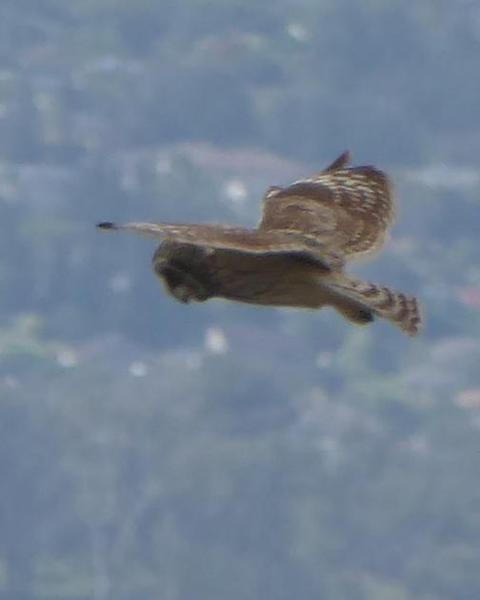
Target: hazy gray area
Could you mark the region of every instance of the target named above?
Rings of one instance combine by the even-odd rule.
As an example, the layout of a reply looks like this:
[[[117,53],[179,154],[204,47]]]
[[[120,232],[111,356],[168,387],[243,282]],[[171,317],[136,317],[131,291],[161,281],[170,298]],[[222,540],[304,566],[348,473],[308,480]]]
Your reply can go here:
[[[480,597],[480,25],[480,2],[453,0],[274,0],[0,0],[0,558],[0,598],[8,600],[294,600],[472,600]],[[422,338],[411,340],[385,322],[357,329],[334,313],[262,309],[215,301],[187,308],[167,297],[149,269],[155,245],[146,240],[97,233],[93,224],[105,220],[219,221],[255,224],[263,190],[317,171],[349,147],[357,163],[373,163],[393,174],[399,203],[399,220],[388,249],[373,263],[355,266],[355,273],[421,297],[428,325]]]

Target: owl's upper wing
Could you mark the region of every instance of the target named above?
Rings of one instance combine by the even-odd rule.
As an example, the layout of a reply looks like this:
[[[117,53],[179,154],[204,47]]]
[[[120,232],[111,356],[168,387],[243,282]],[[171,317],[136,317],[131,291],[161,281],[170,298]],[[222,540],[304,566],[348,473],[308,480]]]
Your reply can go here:
[[[337,270],[343,266],[343,260],[340,254],[326,247],[320,239],[295,231],[255,230],[217,225],[199,224],[128,223],[123,225],[118,225],[111,223],[99,223],[98,228],[109,230],[124,230],[134,232],[157,239],[172,240],[186,244],[190,244],[207,248],[228,250],[250,254],[284,254],[314,263],[326,270]]]
[[[280,230],[297,231],[314,237],[342,253],[347,257],[353,258],[358,255],[371,253],[383,245],[387,232],[394,219],[394,210],[390,182],[384,173],[371,166],[346,167],[350,154],[344,153],[326,169],[313,177],[298,181],[285,188],[270,188],[265,195],[263,216],[258,229],[265,231]]]

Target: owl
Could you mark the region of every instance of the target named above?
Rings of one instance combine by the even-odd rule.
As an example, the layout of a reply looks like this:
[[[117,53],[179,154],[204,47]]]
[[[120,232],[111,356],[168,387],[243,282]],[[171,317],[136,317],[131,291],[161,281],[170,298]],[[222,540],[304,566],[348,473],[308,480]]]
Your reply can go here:
[[[270,187],[263,197],[263,214],[257,227],[253,229],[212,224],[173,224],[136,222],[119,225],[109,222],[98,223],[101,230],[132,232],[162,240],[153,257],[153,269],[173,297],[182,303],[203,302],[211,298],[219,298],[257,305],[316,309],[332,307],[352,323],[364,325],[378,317],[388,320],[410,336],[416,335],[421,330],[422,320],[419,305],[415,297],[355,278],[344,271],[348,261],[373,254],[384,245],[395,214],[390,182],[385,174],[372,166],[349,167],[350,154],[346,151],[321,172],[283,187]]]

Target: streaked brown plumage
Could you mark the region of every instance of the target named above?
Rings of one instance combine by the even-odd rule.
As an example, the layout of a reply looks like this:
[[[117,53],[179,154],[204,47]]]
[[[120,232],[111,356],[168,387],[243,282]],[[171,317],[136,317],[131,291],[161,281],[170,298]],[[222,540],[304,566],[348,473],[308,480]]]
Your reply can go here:
[[[415,298],[347,276],[343,270],[346,261],[375,252],[382,247],[394,218],[394,210],[390,184],[385,174],[371,166],[347,167],[350,157],[346,151],[323,171],[312,177],[298,181],[284,188],[272,187],[265,194],[262,220],[256,230],[216,225],[133,223],[124,224],[99,223],[101,229],[132,231],[163,240],[153,258],[153,266],[156,273],[165,283],[169,292],[181,302],[202,301],[215,297],[261,305],[313,308],[331,306],[352,322],[360,324],[368,323],[378,316],[389,320],[411,336],[417,334],[421,326],[419,306]]]

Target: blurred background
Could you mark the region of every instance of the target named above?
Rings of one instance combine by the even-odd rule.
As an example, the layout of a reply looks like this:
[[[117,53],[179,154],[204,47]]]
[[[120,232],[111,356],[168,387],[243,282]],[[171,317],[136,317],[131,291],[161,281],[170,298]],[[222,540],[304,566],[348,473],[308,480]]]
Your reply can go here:
[[[480,250],[478,238],[480,218],[480,3],[474,0],[367,0],[279,0],[270,3],[251,0],[1,0],[0,23],[0,597],[10,600],[53,599],[268,600],[471,600],[480,596]],[[428,322],[422,337],[411,340],[385,322],[357,329],[328,309],[319,313],[255,308],[216,301],[185,307],[167,297],[149,269],[155,244],[135,237],[99,235],[93,224],[103,220],[217,221],[254,225],[259,217],[261,192],[319,170],[348,147],[356,164],[372,163],[392,174],[398,195],[399,221],[388,249],[372,264],[355,266],[355,273],[421,297]]]

